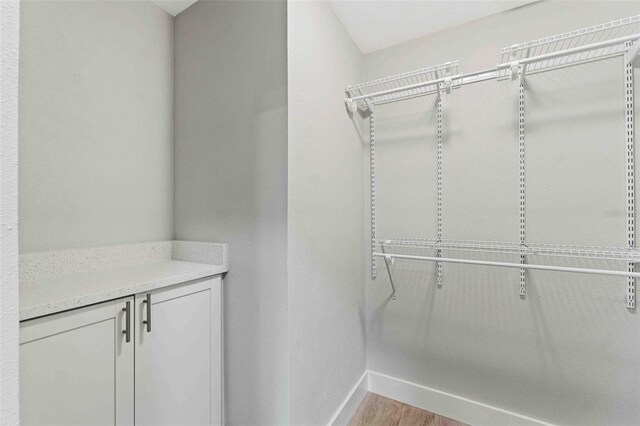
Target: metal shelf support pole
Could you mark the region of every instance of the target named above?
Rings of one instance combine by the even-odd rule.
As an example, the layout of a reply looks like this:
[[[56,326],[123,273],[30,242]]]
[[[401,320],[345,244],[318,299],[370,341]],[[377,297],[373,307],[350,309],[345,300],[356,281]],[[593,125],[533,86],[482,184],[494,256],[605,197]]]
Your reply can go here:
[[[526,247],[526,226],[525,217],[526,213],[525,194],[525,99],[524,76],[524,71],[523,66],[519,66],[517,71],[518,75],[519,107],[518,123],[519,145],[519,220],[520,242],[521,249]],[[526,271],[523,267],[520,271],[520,298],[526,298]],[[520,256],[520,263],[524,265],[526,262],[525,257],[522,253]]]
[[[625,43],[624,79],[625,89],[625,114],[626,136],[627,188],[627,232],[628,246],[631,251],[635,248],[635,183],[634,168],[635,164],[634,153],[634,113],[633,109],[634,99],[633,89],[634,84],[633,79],[633,56],[635,55],[632,42],[630,41]],[[631,309],[635,309],[636,283],[635,277],[629,276],[627,280],[627,308]],[[627,264],[629,273],[635,272],[635,264],[631,262]]]
[[[442,241],[442,161],[442,98],[441,85],[438,85],[437,112],[437,240]],[[437,262],[437,287],[442,287],[443,281],[443,268],[441,262]],[[437,249],[437,257],[441,257],[442,253],[441,249]]]
[[[370,160],[370,197],[371,242],[371,279],[375,280],[377,275],[376,260],[374,254],[376,246],[376,191],[375,168],[375,114],[373,105],[369,102],[368,106],[370,111]]]

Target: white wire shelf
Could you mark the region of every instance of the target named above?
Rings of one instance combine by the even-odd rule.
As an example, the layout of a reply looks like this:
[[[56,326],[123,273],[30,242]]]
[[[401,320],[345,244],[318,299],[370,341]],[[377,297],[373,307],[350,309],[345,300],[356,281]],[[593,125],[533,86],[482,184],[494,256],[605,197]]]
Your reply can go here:
[[[502,48],[500,52],[500,63],[505,64],[533,57],[542,57],[546,55],[568,51],[584,46],[593,45],[611,40],[617,39],[640,32],[640,14],[597,25]],[[528,64],[526,70],[527,74],[596,60],[623,54],[625,49],[624,43],[618,43],[558,56]],[[499,77],[506,77],[510,72],[506,68],[499,71]]]
[[[522,255],[548,256],[580,258],[604,260],[614,260],[630,262],[640,262],[640,251],[622,248],[543,244],[528,244],[523,246],[515,242],[480,241],[474,240],[448,240],[393,238],[378,241],[376,245],[386,248],[413,248],[466,251]]]
[[[546,70],[556,69],[625,54],[629,43],[637,43],[640,38],[640,14],[614,21],[503,48],[500,52],[500,63],[494,68],[461,74],[459,70],[459,61],[454,61],[346,87],[346,104],[353,112],[357,109],[366,110],[372,105],[379,105],[437,93],[439,88],[444,88],[447,92],[467,84],[510,77],[522,76]]]
[[[393,102],[397,100],[403,100],[426,95],[437,92],[439,82],[459,74],[459,61],[453,61],[401,74],[391,76],[355,85],[347,87],[346,92],[349,100],[351,98],[362,111],[368,109],[367,100],[374,105]]]

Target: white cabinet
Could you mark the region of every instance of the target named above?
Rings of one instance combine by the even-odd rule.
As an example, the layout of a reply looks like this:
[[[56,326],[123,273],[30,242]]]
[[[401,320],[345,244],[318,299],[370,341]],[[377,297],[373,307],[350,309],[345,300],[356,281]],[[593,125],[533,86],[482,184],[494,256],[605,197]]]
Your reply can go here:
[[[23,322],[20,331],[20,378],[21,424],[96,425],[161,424],[166,425],[223,424],[222,311],[222,293],[221,278],[216,276],[96,305]]]
[[[222,304],[220,278],[214,278],[180,286],[176,286],[136,296],[135,421],[137,425],[177,424],[186,425],[222,424]]]
[[[56,424],[61,425],[93,425],[134,424],[134,341],[126,342],[126,306],[133,311],[133,296],[59,314],[23,322],[20,328],[20,374],[21,424],[26,425]]]

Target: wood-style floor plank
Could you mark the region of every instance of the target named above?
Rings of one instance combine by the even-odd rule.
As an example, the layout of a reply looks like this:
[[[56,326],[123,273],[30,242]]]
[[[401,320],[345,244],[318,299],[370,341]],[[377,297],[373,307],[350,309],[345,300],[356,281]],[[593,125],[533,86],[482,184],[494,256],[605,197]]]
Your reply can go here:
[[[467,426],[465,424],[449,418],[433,413],[369,392],[368,392],[349,422],[349,426]]]

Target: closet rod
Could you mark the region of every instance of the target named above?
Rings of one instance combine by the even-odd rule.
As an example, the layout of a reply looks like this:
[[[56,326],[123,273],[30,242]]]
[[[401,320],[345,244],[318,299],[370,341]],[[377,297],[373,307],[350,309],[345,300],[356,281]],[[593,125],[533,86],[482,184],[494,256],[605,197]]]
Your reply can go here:
[[[640,278],[640,272],[633,272],[609,270],[580,268],[572,267],[560,267],[556,266],[528,264],[488,261],[437,257],[406,255],[374,252],[374,256],[379,257],[383,257],[387,260],[399,259],[416,260],[451,263],[469,264],[476,265],[493,266],[520,269],[547,270],[551,271],[577,273],[597,275],[603,275]]]
[[[454,84],[452,88],[457,89],[460,85],[464,85],[474,83],[495,79],[499,77],[498,73],[495,68],[457,75],[452,77],[452,81],[455,80],[461,81],[461,84]],[[406,100],[423,96],[426,94],[434,93],[438,92],[436,87],[433,91],[422,92],[399,98],[395,98],[379,101],[375,101],[376,105],[382,105]],[[408,90],[406,86],[399,91]],[[434,81],[430,81],[429,84],[435,84]],[[352,100],[357,98],[348,98]],[[371,96],[370,94],[365,96]]]
[[[347,99],[351,101],[373,98],[390,94],[400,92],[416,89],[449,81],[453,82],[457,81],[460,84],[464,84],[488,80],[497,78],[499,75],[498,71],[504,70],[516,65],[523,65],[569,55],[580,53],[586,51],[593,50],[640,39],[640,33],[630,35],[567,49],[556,52],[552,52],[540,55],[499,64],[494,68],[450,76],[400,87],[388,89],[377,92],[356,96]]]

